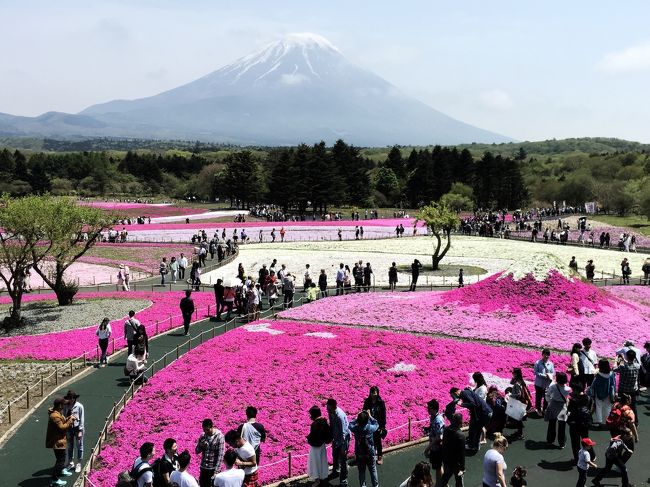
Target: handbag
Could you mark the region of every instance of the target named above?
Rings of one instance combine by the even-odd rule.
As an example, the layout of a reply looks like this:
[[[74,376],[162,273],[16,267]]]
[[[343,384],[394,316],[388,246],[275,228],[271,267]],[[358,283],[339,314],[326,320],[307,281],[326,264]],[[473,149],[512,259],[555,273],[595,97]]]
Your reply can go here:
[[[518,400],[513,398],[509,398],[507,402],[506,411],[506,415],[517,421],[521,421],[526,414],[527,405],[522,402]]]
[[[564,400],[564,404],[562,410],[558,413],[557,417],[557,421],[562,421],[566,422],[568,419],[570,414],[568,411],[568,406],[566,402],[566,397],[561,391],[559,387],[557,387],[557,390]]]

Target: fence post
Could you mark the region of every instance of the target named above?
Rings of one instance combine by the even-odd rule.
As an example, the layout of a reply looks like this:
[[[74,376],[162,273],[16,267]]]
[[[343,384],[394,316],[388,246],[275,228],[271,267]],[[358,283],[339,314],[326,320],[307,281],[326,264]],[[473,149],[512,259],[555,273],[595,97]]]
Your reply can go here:
[[[176,359],[180,358],[179,357],[179,346],[177,346],[176,349]]]
[[[86,368],[87,364],[87,360],[86,353],[84,350],[83,357],[83,367]]]
[[[410,416],[408,419],[408,441],[411,441],[412,435],[412,421]]]
[[[207,314],[209,318],[210,315],[210,306],[208,303],[207,310]]]
[[[159,321],[156,321],[156,332],[155,330],[156,336],[159,332]]]
[[[30,407],[30,390],[28,386],[26,389],[26,406],[28,410]]]
[[[99,345],[97,345],[96,352],[96,356],[98,360],[100,360],[100,356]]]
[[[112,415],[112,421],[115,422],[116,418],[117,402],[114,402],[114,405]]]
[[[212,329],[212,338],[215,338],[216,329],[217,328],[213,326]]]
[[[292,474],[292,454],[290,451],[288,454],[288,478],[291,478]]]
[[[112,354],[116,353],[115,352],[115,340],[113,337],[112,342]]]
[[[172,327],[172,316],[170,313],[169,318],[170,330]]]
[[[44,377],[42,373],[41,376],[40,385],[41,393],[41,397],[44,397]]]
[[[71,378],[73,374],[73,362],[74,361],[70,360],[70,374]]]
[[[191,335],[188,335],[188,352],[191,351],[191,342],[192,338]]]
[[[58,366],[55,366],[55,386],[58,385]]]

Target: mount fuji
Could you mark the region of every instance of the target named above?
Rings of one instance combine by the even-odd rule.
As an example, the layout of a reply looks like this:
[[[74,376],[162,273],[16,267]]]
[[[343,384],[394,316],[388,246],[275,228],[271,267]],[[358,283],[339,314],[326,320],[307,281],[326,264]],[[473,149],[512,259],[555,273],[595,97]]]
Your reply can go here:
[[[330,144],[340,138],[349,143],[361,146],[448,144],[477,142],[486,143],[510,141],[507,137],[475,127],[452,118],[403,93],[389,82],[351,62],[325,38],[314,34],[292,34],[260,51],[242,58],[197,80],[154,96],[133,100],[116,100],[92,106],[75,115],[51,112],[32,118],[0,114],[0,134],[60,136],[106,136],[166,139],[187,139],[248,145],[294,145],[301,142],[311,143],[323,140]]]

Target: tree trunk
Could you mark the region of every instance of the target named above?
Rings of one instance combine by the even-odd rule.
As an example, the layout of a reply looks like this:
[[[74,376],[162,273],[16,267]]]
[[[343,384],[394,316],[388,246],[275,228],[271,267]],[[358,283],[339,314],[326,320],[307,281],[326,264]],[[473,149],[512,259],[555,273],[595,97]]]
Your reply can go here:
[[[11,312],[10,319],[14,326],[18,326],[21,322],[22,318],[21,314],[22,312],[21,308],[22,302],[22,292],[20,290],[11,295],[12,301],[12,308]]]

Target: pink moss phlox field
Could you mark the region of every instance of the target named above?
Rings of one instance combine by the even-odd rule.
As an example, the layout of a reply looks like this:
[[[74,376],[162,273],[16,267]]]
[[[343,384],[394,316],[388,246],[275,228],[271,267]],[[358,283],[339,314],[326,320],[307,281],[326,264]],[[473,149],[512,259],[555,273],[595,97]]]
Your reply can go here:
[[[166,437],[174,437],[180,449],[194,450],[203,418],[212,418],[223,433],[235,428],[245,419],[245,407],[253,404],[259,409],[258,420],[265,425],[270,436],[262,447],[261,480],[266,483],[287,476],[287,462],[267,467],[263,465],[286,459],[288,449],[294,454],[293,474],[305,473],[308,448],[305,438],[309,430],[308,409],[315,404],[325,410],[325,401],[330,397],[336,398],[350,418],[359,412],[371,385],[377,385],[387,405],[388,428],[387,445],[406,442],[408,418],[419,420],[427,418],[426,401],[436,397],[444,406],[450,399],[448,392],[451,386],[465,387],[472,372],[481,371],[510,380],[512,367],[522,367],[527,380],[532,380],[532,364],[540,357],[538,352],[423,336],[297,322],[265,321],[255,322],[258,333],[239,328],[209,341],[181,358],[154,376],[126,407],[112,428],[113,437],[99,456],[103,466],[91,474],[91,481],[97,485],[112,485],[118,473],[128,468],[143,441],[152,441],[159,452]],[[190,471],[198,476],[199,456],[193,458]],[[420,438],[422,424],[413,425],[413,435]],[[566,358],[553,356],[560,368],[566,366]],[[269,328],[281,334],[268,334]]]
[[[610,286],[605,288],[610,293],[620,299],[635,303],[644,307],[650,309],[650,286]]]
[[[161,204],[129,203],[121,202],[83,201],[78,203],[83,206],[89,206],[101,209],[106,211],[115,212],[126,217],[133,217],[144,216],[152,218],[157,217],[163,217],[205,213],[211,210],[205,208],[183,207]]]
[[[262,227],[270,229],[275,228],[279,238],[279,232],[280,228],[290,229],[292,227],[312,227],[316,226],[329,227],[353,228],[357,225],[367,227],[392,227],[393,229],[398,225],[404,225],[406,234],[412,230],[415,219],[411,218],[392,218],[390,219],[383,219],[352,221],[353,220],[331,221],[310,221],[282,222],[248,221],[243,223],[231,222],[223,222],[215,223],[195,221],[188,224],[183,223],[155,224],[144,224],[116,225],[115,228],[119,230],[126,228],[129,232],[141,230],[186,230],[190,229],[199,230],[205,230],[210,236],[217,228],[220,232],[223,228],[230,229],[237,228]],[[418,227],[423,228],[425,223],[419,222]],[[249,235],[253,239],[253,235]]]
[[[89,353],[88,358],[94,358],[97,350],[96,324],[82,328],[43,334],[6,337],[0,338],[0,359],[64,360],[80,356],[85,352]],[[183,324],[179,308],[180,299],[184,296],[184,292],[159,292],[140,291],[126,293],[122,292],[78,293],[75,300],[100,298],[107,299],[137,299],[150,300],[153,304],[145,309],[136,313],[136,316],[146,328],[149,337],[156,336],[156,322],[159,321],[158,334]],[[214,305],[214,294],[210,292],[193,292],[192,297],[199,312],[199,320],[207,315],[207,305]],[[116,351],[127,346],[123,338],[124,318],[111,321]],[[25,302],[51,299],[55,296],[51,295],[28,295],[23,298]],[[0,300],[1,305],[11,301],[4,295]],[[172,323],[168,318],[172,315]],[[112,343],[108,350],[112,351]]]
[[[445,293],[434,292],[353,294],[325,299],[280,313],[283,318],[383,328],[413,332],[437,334],[468,339],[480,339],[503,343],[568,350],[574,341],[590,336],[594,342],[594,348],[602,356],[612,356],[627,339],[643,344],[647,339],[647,330],[639,324],[650,321],[650,308],[639,304],[626,302],[612,294],[608,294],[588,284],[563,282],[557,275],[549,281],[556,282],[562,291],[554,291],[549,294],[536,295],[535,290],[543,290],[546,286],[525,280],[523,284],[530,290],[529,304],[525,303],[526,297],[513,290],[512,302],[496,288],[502,281],[507,290],[513,284],[512,280],[491,278],[481,287],[483,282]],[[486,293],[478,293],[473,290],[475,286]],[[618,286],[615,292],[623,294]],[[572,289],[572,294],[562,294]],[[459,302],[466,295],[464,303]],[[551,300],[555,295],[556,303]]]
[[[538,280],[530,274],[516,281],[512,275],[495,274],[473,285],[446,292],[442,303],[456,303],[463,307],[478,305],[481,313],[507,310],[516,314],[528,311],[537,314],[541,319],[551,321],[557,311],[573,317],[583,316],[585,312],[602,311],[604,306],[614,306],[613,299],[593,285],[587,284],[578,279],[567,278],[555,270],[551,270],[543,281]]]

